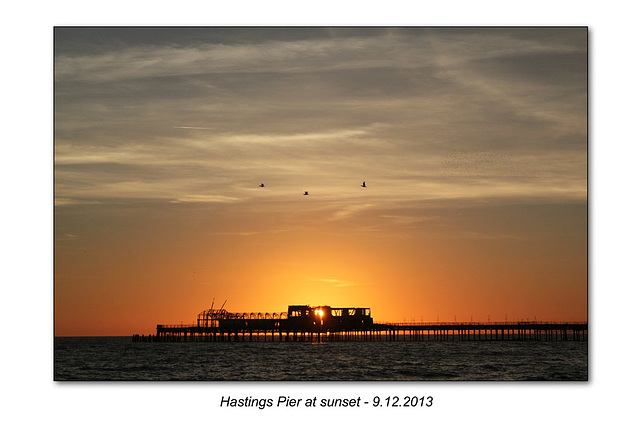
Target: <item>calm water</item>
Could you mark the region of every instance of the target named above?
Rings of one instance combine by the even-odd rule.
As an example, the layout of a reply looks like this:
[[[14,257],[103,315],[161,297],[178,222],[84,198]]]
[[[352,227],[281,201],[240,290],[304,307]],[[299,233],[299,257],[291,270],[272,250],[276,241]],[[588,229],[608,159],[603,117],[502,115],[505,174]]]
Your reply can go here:
[[[520,380],[587,380],[587,342],[571,341],[453,341],[341,342],[315,343],[304,342],[182,343],[133,343],[129,337],[56,338],[55,339],[54,366],[54,380],[193,380],[275,381],[310,380],[316,381],[429,380],[503,381]]]

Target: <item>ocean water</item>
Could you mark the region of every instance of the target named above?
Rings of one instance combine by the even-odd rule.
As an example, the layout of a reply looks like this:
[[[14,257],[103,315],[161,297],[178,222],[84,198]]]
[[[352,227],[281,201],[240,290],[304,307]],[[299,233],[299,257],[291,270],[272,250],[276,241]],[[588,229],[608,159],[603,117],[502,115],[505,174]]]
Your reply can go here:
[[[314,343],[308,342],[185,342],[164,343],[132,342],[130,337],[56,337],[54,341],[54,380],[106,381],[174,380],[183,381],[439,381],[461,380],[466,381],[580,381],[588,379],[587,341],[350,341]]]

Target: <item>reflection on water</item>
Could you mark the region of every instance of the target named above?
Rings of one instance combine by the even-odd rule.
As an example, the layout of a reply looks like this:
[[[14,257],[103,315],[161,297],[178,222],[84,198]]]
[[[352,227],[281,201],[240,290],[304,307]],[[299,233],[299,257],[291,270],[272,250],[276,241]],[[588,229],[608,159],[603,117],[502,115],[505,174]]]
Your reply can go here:
[[[387,380],[468,380],[474,381],[531,380],[587,380],[587,342],[567,341],[400,341],[311,343],[307,342],[283,343],[279,342],[209,343],[134,343],[127,337],[93,337],[89,338],[55,338],[54,369],[54,380],[201,380],[270,381],[309,380],[318,381],[333,380],[356,381]]]

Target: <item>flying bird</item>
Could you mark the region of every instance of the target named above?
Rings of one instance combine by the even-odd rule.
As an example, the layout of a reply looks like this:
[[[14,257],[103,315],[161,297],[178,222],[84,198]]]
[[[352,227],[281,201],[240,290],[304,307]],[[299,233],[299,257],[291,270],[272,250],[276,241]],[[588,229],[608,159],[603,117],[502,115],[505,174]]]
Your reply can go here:
[[[364,180],[361,185],[362,187],[366,187],[366,184]]]
[[[307,190],[306,192],[305,190],[304,195],[308,195],[309,194]]]
[[[262,183],[260,183],[259,187],[264,187],[266,186]]]

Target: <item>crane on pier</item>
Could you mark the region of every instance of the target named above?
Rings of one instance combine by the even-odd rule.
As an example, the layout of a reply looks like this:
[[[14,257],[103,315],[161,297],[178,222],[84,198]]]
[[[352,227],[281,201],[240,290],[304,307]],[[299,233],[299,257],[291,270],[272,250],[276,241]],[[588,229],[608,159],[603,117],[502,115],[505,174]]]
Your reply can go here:
[[[198,326],[213,326],[213,321],[227,318],[227,313],[224,307],[226,305],[227,299],[219,309],[214,309],[215,298],[213,298],[210,308],[201,312],[198,316],[197,323],[198,321]]]

